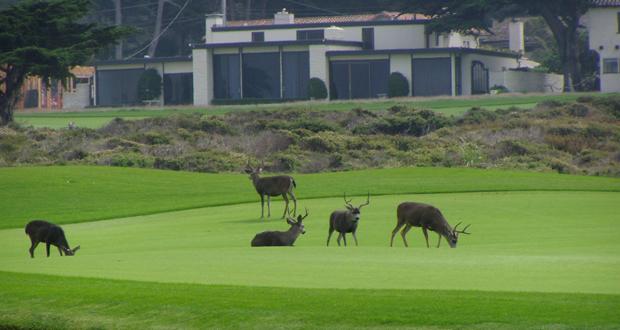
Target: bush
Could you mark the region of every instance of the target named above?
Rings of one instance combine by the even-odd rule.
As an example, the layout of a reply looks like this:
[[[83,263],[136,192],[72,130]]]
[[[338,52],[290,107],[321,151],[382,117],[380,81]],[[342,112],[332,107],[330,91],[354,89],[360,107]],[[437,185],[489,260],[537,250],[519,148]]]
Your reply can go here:
[[[155,69],[151,68],[144,71],[140,77],[138,83],[138,97],[141,101],[158,99],[161,95],[161,77]]]
[[[220,119],[215,117],[207,117],[205,116],[200,119],[200,129],[205,132],[216,133],[226,135],[226,134],[230,135],[234,133],[234,129],[227,123]]]
[[[325,83],[319,78],[314,77],[309,80],[309,96],[310,98],[319,100],[326,99],[328,95],[327,89]]]
[[[409,93],[409,84],[407,80],[404,75],[399,72],[394,72],[390,74],[388,82],[388,97],[398,97],[407,96]]]
[[[474,107],[467,111],[458,121],[459,124],[481,124],[485,122],[491,121],[495,121],[497,119],[497,115],[495,112],[484,109],[478,107]]]
[[[497,94],[508,93],[509,91],[505,86],[501,85],[495,85],[490,88],[491,95],[492,94]]]
[[[589,114],[590,110],[589,110],[588,106],[585,105],[580,103],[573,103],[575,104],[570,104],[567,108],[568,112],[571,116],[578,117],[585,117]]]

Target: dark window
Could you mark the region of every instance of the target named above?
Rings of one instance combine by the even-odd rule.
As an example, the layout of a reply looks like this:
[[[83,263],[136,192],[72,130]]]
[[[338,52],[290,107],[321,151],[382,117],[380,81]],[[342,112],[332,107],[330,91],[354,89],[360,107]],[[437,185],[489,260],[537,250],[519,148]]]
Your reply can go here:
[[[618,13],[617,14],[617,30],[619,34],[620,32],[620,12]]]
[[[472,94],[485,94],[489,92],[489,70],[483,66],[485,65],[478,61],[473,61],[472,64],[471,74]]]
[[[297,33],[297,40],[320,40],[324,39],[324,30],[320,29],[322,30],[298,30]]]
[[[309,52],[282,52],[283,88],[283,97],[286,99],[304,99],[308,98],[309,66]]]
[[[263,42],[264,40],[264,32],[252,32],[252,41],[255,42]]]
[[[193,96],[193,77],[192,73],[178,73],[174,74],[164,74],[163,80],[164,82],[164,104],[169,105],[192,104]]]
[[[455,77],[456,83],[455,81],[456,87],[456,95],[462,95],[462,78],[461,57],[456,55],[455,60]]]
[[[31,89],[26,91],[24,99],[24,108],[37,108],[38,106],[38,98],[39,94],[37,89]]]
[[[425,96],[448,95],[452,95],[452,87],[451,58],[424,58],[422,59],[412,59],[412,76],[413,96]]]
[[[240,66],[240,55],[236,54],[232,54],[228,55],[213,55],[214,79],[214,94],[215,98],[224,99],[241,99]]]
[[[243,98],[277,99],[280,98],[280,53],[250,53],[248,54],[243,54]]]
[[[363,49],[374,49],[374,28],[363,28],[362,31],[362,37]]]
[[[370,60],[368,61],[337,61],[331,62],[330,68],[331,80],[331,99],[343,99],[372,98],[386,96],[387,94],[389,74],[389,60]]]
[[[141,104],[141,102],[138,98],[137,88],[140,77],[144,71],[144,69],[128,69],[126,70],[101,70],[97,71],[97,104],[101,106],[130,105]]]
[[[604,74],[615,73],[619,73],[619,68],[618,59],[616,58],[606,58],[608,59],[603,59],[603,72]]]

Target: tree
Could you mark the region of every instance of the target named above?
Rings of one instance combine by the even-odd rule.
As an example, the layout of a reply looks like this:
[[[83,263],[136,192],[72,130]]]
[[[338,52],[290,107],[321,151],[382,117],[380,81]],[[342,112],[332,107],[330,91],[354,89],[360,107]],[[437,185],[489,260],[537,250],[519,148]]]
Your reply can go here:
[[[429,25],[431,31],[448,31],[453,30],[467,32],[473,29],[488,30],[493,18],[502,19],[515,15],[523,15],[542,16],[551,30],[558,47],[564,80],[565,91],[572,91],[580,87],[581,79],[579,59],[578,36],[579,19],[593,4],[591,0],[548,0],[544,1],[538,0],[410,0],[406,7],[431,16],[435,18]]]
[[[24,0],[0,12],[0,125],[5,125],[13,120],[13,108],[19,96],[19,89],[28,75],[39,76],[46,80],[55,79],[65,79],[71,76],[70,69],[75,66],[85,64],[98,50],[112,44],[130,31],[121,27],[101,27],[94,24],[84,23],[82,19],[88,11],[89,0]]]

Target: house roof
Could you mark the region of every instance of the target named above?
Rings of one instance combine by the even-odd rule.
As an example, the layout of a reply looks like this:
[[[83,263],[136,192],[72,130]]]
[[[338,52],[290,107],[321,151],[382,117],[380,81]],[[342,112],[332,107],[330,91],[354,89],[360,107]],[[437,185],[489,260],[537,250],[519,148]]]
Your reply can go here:
[[[239,47],[258,47],[281,46],[309,45],[313,45],[322,44],[330,45],[353,46],[362,47],[362,42],[340,40],[320,39],[316,40],[294,40],[276,41],[254,42],[219,43],[197,44],[192,45],[193,48],[200,49],[209,48],[232,47],[236,48]]]
[[[118,60],[108,60],[96,61],[91,65],[100,66],[110,65],[127,64],[136,64],[157,63],[180,62],[192,62],[192,58],[191,55],[187,56],[162,57],[144,58],[134,58]]]
[[[591,0],[592,4],[597,7],[620,7],[620,0]]]
[[[442,47],[444,48],[429,48],[407,49],[392,49],[370,50],[346,50],[330,51],[326,52],[326,56],[337,56],[374,55],[399,54],[429,54],[444,53],[467,54],[475,54],[515,58],[519,58],[520,54],[512,52],[497,51],[475,48]]]
[[[294,24],[328,24],[352,22],[365,22],[388,21],[400,21],[423,20],[429,19],[429,17],[421,14],[411,13],[405,13],[401,14],[397,12],[390,12],[384,11],[380,13],[333,16],[305,17],[295,17]],[[231,27],[240,26],[256,26],[273,25],[275,21],[271,18],[269,19],[241,20],[233,21],[227,21],[225,25]]]

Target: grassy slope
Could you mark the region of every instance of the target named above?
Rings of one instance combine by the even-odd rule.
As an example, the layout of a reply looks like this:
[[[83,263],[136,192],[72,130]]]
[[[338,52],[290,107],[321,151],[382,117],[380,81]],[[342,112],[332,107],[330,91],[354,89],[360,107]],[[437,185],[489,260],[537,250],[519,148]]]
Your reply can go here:
[[[288,328],[387,328],[426,327],[482,329],[545,328],[616,328],[620,320],[620,296],[605,295],[419,290],[343,290],[240,287],[133,282],[4,273],[0,272],[0,324],[32,329],[103,328]]]
[[[25,167],[0,169],[0,198],[3,202],[0,228],[22,227],[29,219],[38,218],[50,219],[58,223],[69,223],[200,207],[254,201],[259,199],[246,175],[237,174],[211,174],[103,167],[68,166],[64,167]],[[524,172],[466,169],[430,168],[404,168],[303,175],[295,175],[298,186],[296,192],[299,199],[339,196],[345,191],[350,195],[360,195],[370,191],[373,195],[386,194],[480,191],[545,190],[620,191],[620,180],[612,178],[590,177]]]
[[[126,110],[92,110],[81,112],[45,113],[17,113],[16,118],[19,122],[39,127],[47,127],[58,128],[67,127],[68,121],[74,121],[78,126],[96,128],[102,126],[113,118],[118,117],[129,119],[139,119],[147,117],[162,116],[178,113],[188,113],[195,112],[213,114],[222,114],[235,111],[266,110],[288,108],[304,108],[322,110],[337,110],[344,111],[359,107],[370,110],[378,110],[401,104],[421,108],[431,109],[449,115],[458,115],[475,106],[484,107],[490,109],[505,108],[513,106],[525,108],[530,108],[539,102],[548,100],[565,101],[573,101],[580,96],[587,95],[601,96],[605,94],[595,93],[573,93],[571,94],[537,95],[510,95],[488,96],[461,98],[433,98],[429,99],[407,98],[392,100],[373,100],[334,102],[301,102],[282,104],[230,106],[216,106],[208,108],[172,108],[154,109],[142,108]]]

